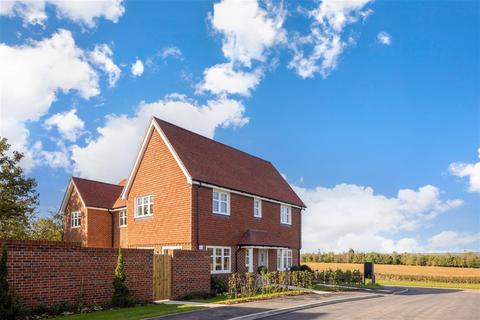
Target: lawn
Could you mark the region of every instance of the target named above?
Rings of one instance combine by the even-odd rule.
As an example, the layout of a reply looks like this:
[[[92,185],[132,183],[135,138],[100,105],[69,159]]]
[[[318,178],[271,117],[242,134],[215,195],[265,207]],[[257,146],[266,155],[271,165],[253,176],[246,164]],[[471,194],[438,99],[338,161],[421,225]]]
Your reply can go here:
[[[205,299],[195,299],[191,301],[206,303],[229,304],[233,304],[263,300],[271,299],[281,297],[299,295],[306,294],[306,292],[301,290],[290,290],[288,291],[284,291],[280,292],[270,293],[263,294],[259,293],[253,296],[247,297],[229,298],[226,294],[222,295],[218,295],[214,297]]]
[[[191,311],[203,309],[203,307],[184,305],[151,304],[151,305],[140,306],[127,308],[107,310],[90,313],[79,314],[57,317],[54,319],[69,320],[105,320],[110,319],[131,320],[135,320],[171,314]]]

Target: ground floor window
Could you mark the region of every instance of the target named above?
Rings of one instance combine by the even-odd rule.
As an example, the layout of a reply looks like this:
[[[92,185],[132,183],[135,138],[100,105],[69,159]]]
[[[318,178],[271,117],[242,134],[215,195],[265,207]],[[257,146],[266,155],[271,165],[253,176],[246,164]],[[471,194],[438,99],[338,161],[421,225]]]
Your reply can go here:
[[[277,249],[277,270],[282,271],[288,271],[292,266],[292,250],[290,249]]]
[[[211,259],[210,266],[211,273],[227,273],[231,272],[231,247],[207,246],[208,251]]]

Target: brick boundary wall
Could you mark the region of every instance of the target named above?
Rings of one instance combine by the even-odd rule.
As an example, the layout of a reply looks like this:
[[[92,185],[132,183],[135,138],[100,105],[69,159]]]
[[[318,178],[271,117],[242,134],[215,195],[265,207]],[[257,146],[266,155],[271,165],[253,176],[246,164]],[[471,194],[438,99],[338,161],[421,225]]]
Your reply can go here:
[[[81,247],[79,243],[66,242],[38,241],[4,240],[0,239],[0,246],[6,243],[8,252],[8,278],[10,286],[20,297],[23,303],[32,307],[40,303],[50,305],[65,302],[79,302],[87,304],[100,304],[109,302],[113,293],[113,285],[114,271],[117,261],[118,249],[104,248],[91,248]],[[152,301],[153,296],[153,250],[139,249],[122,249],[127,284],[136,299]]]
[[[207,251],[196,251],[174,250],[171,251],[172,259],[172,266],[171,299],[179,299],[188,294],[197,293],[210,293],[210,258]]]

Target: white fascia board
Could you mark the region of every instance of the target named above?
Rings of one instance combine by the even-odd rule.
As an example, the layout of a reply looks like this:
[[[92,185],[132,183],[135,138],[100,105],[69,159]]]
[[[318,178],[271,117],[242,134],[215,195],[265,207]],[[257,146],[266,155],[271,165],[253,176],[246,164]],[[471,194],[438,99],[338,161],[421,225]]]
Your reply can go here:
[[[251,249],[279,249],[284,250],[289,249],[291,248],[286,247],[282,247],[266,246],[262,246],[258,245],[252,246],[249,245],[243,246],[241,244],[240,248]]]
[[[256,195],[235,190],[206,183],[194,180],[192,183],[196,185],[199,185],[219,190],[227,192],[244,196],[262,200],[262,201],[266,201],[286,206],[288,206],[296,208],[303,210],[304,208],[299,206],[283,202],[268,198],[263,197]]]
[[[164,133],[158,125],[153,117],[152,117],[151,121],[144,138],[143,142],[139,151],[135,162],[131,171],[127,182],[122,192],[121,197],[123,200],[127,199],[127,195],[130,189],[139,166],[147,147],[149,139],[154,129],[158,132],[164,142],[179,166],[186,177],[187,183],[191,184],[191,179],[190,175],[183,164],[175,151],[168,140]]]
[[[76,189],[79,197],[84,208],[87,208],[83,199],[74,182],[72,178],[71,178],[69,182],[68,186],[63,198],[61,206],[59,212],[62,212],[60,213],[64,214],[65,208],[67,204],[69,198],[73,189]]]

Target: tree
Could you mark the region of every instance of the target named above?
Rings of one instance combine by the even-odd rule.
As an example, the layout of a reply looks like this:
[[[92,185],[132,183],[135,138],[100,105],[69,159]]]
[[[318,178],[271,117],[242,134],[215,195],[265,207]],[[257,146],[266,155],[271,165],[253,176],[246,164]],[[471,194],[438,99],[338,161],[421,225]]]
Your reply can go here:
[[[114,292],[112,298],[112,306],[123,307],[130,306],[133,302],[131,298],[129,290],[125,282],[126,278],[124,271],[123,255],[121,249],[119,248],[118,258],[117,261],[117,265],[115,269],[115,277],[113,283],[114,288]]]
[[[9,150],[10,146],[5,138],[0,138],[0,238],[12,238],[23,239],[28,237],[29,230],[38,202],[38,194],[35,189],[37,185],[36,181],[32,178],[26,178],[20,164],[23,154],[16,151],[10,152]]]
[[[13,320],[17,318],[22,316],[25,312],[25,310],[16,296],[9,290],[8,277],[7,254],[7,250],[5,245],[3,245],[2,250],[0,261],[0,319],[10,320],[11,319]]]
[[[31,238],[34,240],[62,241],[64,233],[63,224],[63,215],[58,212],[51,212],[51,216],[46,218],[40,218],[35,220],[32,225]]]

